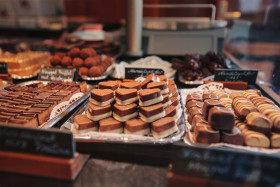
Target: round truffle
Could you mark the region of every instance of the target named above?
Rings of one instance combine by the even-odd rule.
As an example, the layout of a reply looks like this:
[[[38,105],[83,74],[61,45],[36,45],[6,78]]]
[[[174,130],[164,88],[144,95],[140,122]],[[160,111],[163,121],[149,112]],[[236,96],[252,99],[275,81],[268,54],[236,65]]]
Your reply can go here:
[[[52,56],[51,60],[50,58],[50,63],[54,66],[59,65],[61,62],[61,58],[59,56],[55,55],[56,56]]]
[[[99,67],[95,66],[94,66],[90,68],[88,74],[89,77],[97,77],[101,76],[102,72],[102,71]]]
[[[88,57],[87,59],[86,57],[84,64],[85,66],[91,68],[89,67],[96,66],[97,66],[97,62],[95,58],[93,57]]]
[[[56,52],[55,55],[60,56],[58,57],[62,58],[67,55],[63,52]]]
[[[77,57],[75,57],[73,61],[73,67],[79,67],[83,66],[84,62],[81,58]]]
[[[89,69],[86,67],[81,67],[79,70],[79,75],[81,76],[85,75],[83,76],[88,76]]]
[[[62,58],[61,63],[62,66],[67,66],[72,64],[72,58],[68,56],[66,56]]]
[[[91,57],[95,55],[96,53],[94,49],[90,48],[83,48],[80,52],[80,57],[84,59],[88,58],[86,57]]]
[[[72,58],[79,57],[80,53],[80,49],[78,48],[72,48],[69,53],[69,54]]]

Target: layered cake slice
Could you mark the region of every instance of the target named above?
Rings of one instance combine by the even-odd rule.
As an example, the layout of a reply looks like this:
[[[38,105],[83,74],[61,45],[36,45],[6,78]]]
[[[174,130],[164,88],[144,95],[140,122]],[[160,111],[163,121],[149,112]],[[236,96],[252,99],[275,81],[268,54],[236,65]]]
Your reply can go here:
[[[136,81],[131,81],[129,82],[124,82],[120,84],[120,87],[122,88],[133,89],[131,88],[136,89],[137,89],[138,92],[141,88],[141,83]]]
[[[91,90],[89,101],[94,104],[100,106],[104,106],[109,104],[113,102],[114,98],[113,90],[109,89],[93,89],[95,90]]]
[[[164,94],[166,95],[163,95],[163,99],[161,103],[162,103],[164,108],[165,108],[171,105],[172,104],[168,94]]]
[[[131,119],[126,121],[125,124],[124,133],[127,134],[144,135],[148,135],[150,133],[150,129],[148,123],[143,121],[143,120],[135,118],[136,119]]]
[[[175,97],[171,97],[171,99],[170,97],[171,103],[174,107],[175,105],[175,107],[177,111],[181,110],[181,106],[179,100]]]
[[[123,132],[123,130],[122,123],[115,119],[111,117],[105,119],[103,119],[99,121],[99,132],[110,133],[117,133],[119,134]]]
[[[158,82],[152,82],[147,85],[147,88],[150,89],[159,88],[161,90],[161,94],[163,95],[169,93],[169,90],[165,81],[162,81]]]
[[[162,104],[160,103],[155,105],[149,106],[145,106],[147,107],[141,106],[139,110],[139,115],[142,120],[149,123],[157,120],[165,116],[165,112]]]
[[[176,108],[172,105],[171,105],[166,108],[165,109],[166,117],[173,117],[175,121],[176,126],[177,125],[179,124],[181,120],[180,117],[180,113],[177,112]]]
[[[111,105],[109,104],[105,106],[101,106],[95,105],[91,103],[89,103],[88,106],[88,110],[86,112],[88,118],[94,121],[98,121],[105,118],[112,116],[112,114]]]
[[[152,73],[142,82],[141,83],[141,88],[143,89],[147,88],[147,85],[151,82],[159,82],[159,80],[155,74],[153,73]]]
[[[135,89],[128,89],[120,88],[115,91],[115,95],[116,103],[120,105],[127,105],[135,102],[138,101],[138,97],[137,90]]]
[[[163,100],[163,96],[162,95],[160,89],[156,88],[154,89],[144,89],[139,91],[139,105],[142,106],[147,106],[155,104],[161,102]]]
[[[110,89],[114,91],[119,88],[119,81],[105,81],[103,82],[99,82],[98,84],[98,88],[101,89]]]
[[[174,118],[172,117],[165,117],[163,118],[158,120],[152,123],[152,127],[151,129],[153,137],[158,138],[163,138],[168,136],[174,133],[179,130],[175,124]]]
[[[82,133],[84,133],[92,131],[97,131],[98,127],[98,122],[96,121],[91,120],[85,115],[81,114],[74,116],[74,123],[71,128],[71,131],[77,134]]]
[[[113,117],[117,120],[123,122],[124,122],[130,119],[134,118],[138,116],[137,105],[138,104],[133,103],[132,104],[126,105],[124,105],[114,104]]]

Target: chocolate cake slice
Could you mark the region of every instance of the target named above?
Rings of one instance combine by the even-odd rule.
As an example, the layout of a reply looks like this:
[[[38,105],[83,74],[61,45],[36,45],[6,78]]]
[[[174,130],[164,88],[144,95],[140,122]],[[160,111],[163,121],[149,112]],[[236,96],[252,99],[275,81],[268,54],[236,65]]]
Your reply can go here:
[[[104,106],[109,104],[113,102],[114,98],[113,90],[109,89],[94,89],[92,90],[91,91],[89,101],[94,104],[100,106]]]
[[[120,88],[115,91],[115,95],[116,103],[120,105],[127,105],[135,102],[138,101],[138,97],[137,90],[135,89],[128,89]]]
[[[123,130],[122,123],[115,119],[111,117],[105,119],[103,119],[99,121],[99,132],[110,133],[117,133],[119,134],[123,132]]]
[[[98,129],[98,122],[96,121],[91,120],[85,115],[81,114],[74,116],[74,123],[71,128],[71,131],[77,134],[84,133],[92,131],[97,131]]]
[[[114,104],[113,115],[114,118],[119,121],[124,122],[130,119],[134,118],[138,116],[137,104],[133,103],[132,104],[126,105],[124,105]]]
[[[157,120],[165,116],[165,112],[162,104],[160,103],[155,105],[149,106],[140,106],[139,113],[140,118],[144,121],[149,123]]]
[[[86,112],[87,117],[92,120],[94,121],[98,121],[105,118],[112,116],[112,111],[111,106],[110,104],[103,106],[93,105],[95,104],[89,103],[88,106],[88,110]]]
[[[163,99],[160,89],[156,88],[154,89],[143,89],[139,91],[139,105],[142,106],[147,106],[152,105],[158,103],[160,103]]]
[[[163,138],[168,136],[178,131],[178,129],[176,125],[173,117],[164,117],[152,123],[152,127],[151,132],[152,130],[152,135],[156,138]]]
[[[148,135],[150,133],[150,129],[148,123],[143,121],[143,120],[136,118],[128,120],[125,123],[124,133],[127,134],[144,135]]]

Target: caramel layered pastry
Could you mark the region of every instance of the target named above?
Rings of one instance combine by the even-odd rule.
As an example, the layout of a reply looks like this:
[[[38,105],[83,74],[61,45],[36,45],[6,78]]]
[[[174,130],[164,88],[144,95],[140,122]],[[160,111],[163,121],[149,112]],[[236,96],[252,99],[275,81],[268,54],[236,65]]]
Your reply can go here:
[[[241,119],[245,119],[246,116],[251,112],[256,112],[258,111],[256,107],[253,104],[248,98],[242,96],[238,96],[238,97],[233,98],[233,102],[232,105],[236,115],[237,115],[237,117]]]
[[[270,141],[268,137],[263,134],[259,132],[248,130],[244,130],[243,128],[242,134],[243,132],[244,140],[245,145],[253,147],[265,148],[269,148],[270,146]]]
[[[171,105],[166,108],[165,109],[165,113],[166,115],[164,116],[169,117],[173,117],[176,125],[178,125],[181,121],[180,114],[182,113],[177,112],[176,108],[172,105]]]
[[[113,117],[117,120],[121,122],[124,122],[130,119],[134,118],[138,116],[137,104],[133,103],[132,104],[126,105],[124,105],[114,104],[113,115]]]
[[[119,81],[105,81],[103,82],[99,82],[98,84],[98,88],[101,89],[110,89],[114,91],[119,88]]]
[[[175,89],[170,92],[171,93],[171,97],[174,97],[178,99],[179,100],[180,100],[180,96],[177,91],[177,89]]]
[[[176,110],[178,111],[182,108],[181,107],[179,100],[175,97],[171,97],[170,99],[171,101],[171,105],[175,106]]]
[[[153,137],[158,138],[163,138],[168,136],[174,133],[179,130],[175,124],[174,118],[172,117],[164,117],[152,123],[151,128],[152,133]]]
[[[142,89],[146,89],[148,84],[151,82],[159,82],[159,80],[155,74],[153,73],[151,74],[142,82],[141,83],[141,87]]]
[[[154,89],[143,89],[139,91],[139,105],[142,106],[147,106],[152,105],[158,103],[160,103],[163,99],[163,97],[161,93],[160,89],[156,88]]]
[[[202,111],[202,115],[204,116],[205,120],[208,120],[208,114],[211,108],[215,106],[220,107],[225,107],[220,101],[216,100],[212,100],[208,99],[209,100],[205,100],[203,104]]]
[[[165,81],[161,81],[159,82],[152,82],[147,85],[148,90],[149,89],[153,89],[156,88],[160,89],[162,95],[170,93],[169,92],[169,90]]]
[[[256,97],[262,96],[261,95],[261,94],[260,90],[254,89],[250,89],[245,91],[244,91],[242,95],[247,98],[251,100]]]
[[[230,96],[228,94],[220,90],[215,90],[211,92],[217,95],[219,99],[223,98],[227,98]]]
[[[140,118],[144,121],[150,123],[159,119],[165,116],[165,111],[162,104],[160,102],[159,104],[143,107],[145,106],[140,106],[139,113]]]
[[[217,106],[213,107],[209,110],[208,118],[208,122],[210,126],[214,129],[220,130],[231,131],[233,128],[235,124],[235,120],[234,113],[233,111],[227,108],[223,107],[215,107]]]
[[[51,112],[54,107],[64,101],[68,101],[71,96],[76,93],[80,92],[87,93],[87,85],[84,81],[83,83],[72,82],[52,81],[47,84],[43,84],[42,82],[32,84],[24,86],[17,85],[13,85],[5,87],[5,89],[0,91],[0,120],[2,124],[25,126],[36,127],[41,125],[46,122],[49,118]]]
[[[117,104],[122,105],[127,105],[135,102],[139,100],[138,99],[137,89],[126,89],[120,88],[115,91],[115,99]]]
[[[164,108],[165,108],[171,105],[172,103],[170,99],[168,94],[164,94],[166,95],[163,95],[163,99],[161,103],[162,103]]]
[[[121,122],[111,117],[107,118],[106,118],[99,121],[99,132],[110,133],[119,133],[117,134],[123,133],[123,127]]]
[[[112,116],[112,111],[111,106],[110,104],[103,106],[93,105],[95,104],[89,103],[88,106],[88,110],[86,112],[87,117],[92,120],[94,121],[98,121],[102,119],[107,118],[111,116]]]
[[[271,143],[271,148],[280,148],[280,134],[276,133],[271,133],[270,139]]]
[[[143,121],[143,120],[135,118],[136,119],[131,119],[126,121],[125,124],[124,133],[126,134],[143,135],[141,136],[145,135],[148,135],[150,133],[150,129],[148,123]]]
[[[221,142],[237,145],[242,145],[244,144],[244,140],[243,135],[240,129],[236,127],[235,127],[230,131],[221,131]]]
[[[84,133],[92,131],[97,131],[98,129],[98,122],[94,121],[89,119],[86,115],[80,114],[81,115],[76,115],[74,118],[74,123],[71,127],[71,131],[75,133],[75,134]]]
[[[202,123],[197,123],[193,131],[194,131],[193,136],[194,142],[199,143],[209,144],[214,143],[218,143],[220,139],[220,134],[218,130],[215,130],[211,128],[208,124]]]
[[[136,81],[132,81],[128,82],[124,82],[120,84],[120,88],[132,89],[136,89],[138,92],[141,88],[141,83]]]
[[[270,132],[272,128],[272,121],[267,117],[265,115],[258,112],[250,112],[246,117],[246,122],[248,127],[253,130],[265,133]]]
[[[164,81],[167,82],[168,85],[167,76],[165,75],[157,75],[157,77],[158,77],[160,81]]]
[[[105,106],[113,102],[114,101],[114,97],[113,90],[111,89],[93,89],[92,91],[91,89],[89,101],[94,104],[100,106]]]

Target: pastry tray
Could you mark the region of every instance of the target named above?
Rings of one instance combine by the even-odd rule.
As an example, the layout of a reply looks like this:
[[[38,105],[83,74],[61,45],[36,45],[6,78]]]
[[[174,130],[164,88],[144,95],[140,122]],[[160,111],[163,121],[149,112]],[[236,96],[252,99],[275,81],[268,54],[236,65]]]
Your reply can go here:
[[[53,126],[63,118],[70,112],[73,110],[87,99],[88,99],[90,94],[90,90],[94,88],[94,86],[92,85],[87,84],[88,93],[85,94],[79,98],[74,102],[65,108],[65,110],[64,110],[47,121],[38,127],[44,129],[53,127]],[[28,85],[30,84],[42,82],[44,84],[46,84],[51,81],[42,81],[37,80],[33,81],[27,81],[19,84],[17,85],[24,86]]]
[[[190,146],[205,147],[211,147],[229,150],[235,150],[247,152],[256,152],[270,154],[278,154],[280,153],[280,149],[271,149],[252,147],[244,146],[240,145],[236,145],[225,143],[220,142],[220,143],[205,144],[197,143],[194,142],[192,132],[189,131],[189,130],[191,126],[187,120],[188,115],[184,112],[185,126],[185,128],[186,132],[184,137],[183,138],[183,139],[186,144]],[[188,94],[197,92],[208,91],[216,90],[218,89],[223,90],[228,93],[231,93],[233,90],[227,89],[223,89],[223,84],[221,83],[209,83],[199,86],[198,88],[188,89],[181,89],[181,100],[183,100],[182,105],[183,103],[183,110],[186,111],[185,106],[185,101]],[[241,90],[234,90],[235,93],[237,91],[244,92]]]
[[[82,135],[78,135],[74,134],[74,137],[76,141],[89,142],[97,142],[118,143],[129,143],[150,144],[168,144],[173,143],[180,140],[185,133],[185,122],[182,105],[182,101],[180,98],[181,110],[181,121],[178,126],[178,131],[175,133],[167,137],[159,139],[157,139],[151,136],[152,135],[146,136],[133,135],[123,134],[106,133],[96,132],[92,132],[86,133]],[[87,101],[61,126],[61,130],[66,130],[70,131],[72,124],[73,126],[74,120],[74,116],[83,113],[88,104],[89,101]],[[180,91],[177,92],[180,94],[181,97]]]

